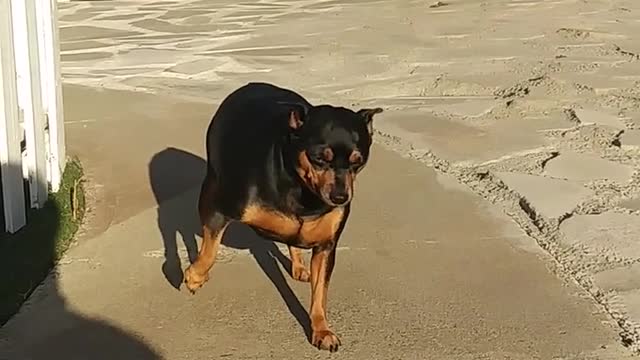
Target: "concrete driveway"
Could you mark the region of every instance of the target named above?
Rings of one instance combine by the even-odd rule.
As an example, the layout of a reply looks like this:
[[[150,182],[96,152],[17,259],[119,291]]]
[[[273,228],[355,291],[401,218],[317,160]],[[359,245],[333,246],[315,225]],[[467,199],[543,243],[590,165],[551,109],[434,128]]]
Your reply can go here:
[[[77,243],[55,271],[0,333],[0,359],[345,359],[626,359],[637,349],[640,289],[637,275],[640,183],[639,100],[640,47],[632,35],[638,32],[640,4],[629,1],[444,1],[256,1],[133,1],[60,2],[68,149],[82,159],[87,175],[91,210]],[[291,280],[281,250],[240,225],[230,232],[208,284],[194,296],[177,286],[200,238],[195,206],[203,169],[204,131],[217,105],[228,92],[249,81],[267,81],[296,89],[314,103],[328,102],[354,107],[382,105],[371,163],[359,179],[352,217],[338,249],[337,265],[329,296],[329,319],[344,344],[334,356],[316,350],[307,342],[309,286]]]

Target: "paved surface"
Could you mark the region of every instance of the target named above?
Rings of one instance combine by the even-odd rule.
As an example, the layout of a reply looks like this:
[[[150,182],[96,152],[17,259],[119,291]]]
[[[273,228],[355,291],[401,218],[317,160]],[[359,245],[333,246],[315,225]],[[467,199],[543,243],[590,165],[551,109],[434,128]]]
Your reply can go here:
[[[377,119],[376,144],[371,164],[359,180],[353,215],[342,241],[330,297],[330,319],[344,344],[336,359],[623,359],[638,349],[640,314],[640,204],[640,46],[638,39],[640,5],[632,1],[448,1],[431,6],[423,1],[266,1],[247,3],[205,0],[197,1],[127,1],[73,2],[60,5],[69,150],[83,159],[88,176],[92,208],[84,231],[57,271],[37,291],[20,313],[0,331],[0,359],[51,359],[204,359],[327,358],[307,344],[305,333],[309,286],[291,281],[278,249],[239,226],[221,252],[210,281],[195,297],[175,288],[199,238],[194,203],[203,169],[203,132],[218,102],[234,88],[252,80],[268,81],[297,89],[314,103],[329,102],[351,106],[381,105],[388,110]]]

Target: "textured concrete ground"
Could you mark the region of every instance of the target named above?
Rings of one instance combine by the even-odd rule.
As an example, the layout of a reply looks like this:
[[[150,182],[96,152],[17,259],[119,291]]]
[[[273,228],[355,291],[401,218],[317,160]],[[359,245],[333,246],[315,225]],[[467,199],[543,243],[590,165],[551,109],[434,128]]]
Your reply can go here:
[[[202,0],[198,1],[125,1],[73,2],[60,5],[69,149],[82,158],[87,169],[93,207],[83,234],[56,273],[0,333],[0,355],[11,359],[136,358],[197,359],[239,358],[325,358],[304,340],[308,286],[292,282],[281,269],[279,251],[240,227],[221,253],[210,282],[194,297],[173,288],[199,237],[193,208],[202,170],[203,132],[216,105],[232,89],[249,81],[269,81],[296,89],[315,103],[328,102],[356,107],[375,104],[388,110],[377,120],[376,146],[371,164],[358,183],[355,213],[340,248],[335,282],[331,289],[330,317],[345,346],[335,357],[354,359],[622,359],[639,349],[640,313],[640,119],[640,43],[638,39],[640,4],[630,0],[478,1],[466,0],[432,3],[421,1],[274,1],[244,2]]]

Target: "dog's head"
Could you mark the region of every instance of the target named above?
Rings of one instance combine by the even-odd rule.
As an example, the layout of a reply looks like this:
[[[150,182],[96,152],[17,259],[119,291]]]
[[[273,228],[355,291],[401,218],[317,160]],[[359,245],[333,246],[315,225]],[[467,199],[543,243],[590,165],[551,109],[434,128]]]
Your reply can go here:
[[[324,202],[331,206],[340,206],[348,204],[353,197],[355,176],[365,167],[369,158],[370,149],[372,142],[373,128],[372,123],[374,115],[383,112],[381,108],[362,109],[356,112],[346,108],[327,105],[313,106],[308,106],[297,104],[286,104],[289,118],[289,128],[294,144],[296,171],[303,183]]]

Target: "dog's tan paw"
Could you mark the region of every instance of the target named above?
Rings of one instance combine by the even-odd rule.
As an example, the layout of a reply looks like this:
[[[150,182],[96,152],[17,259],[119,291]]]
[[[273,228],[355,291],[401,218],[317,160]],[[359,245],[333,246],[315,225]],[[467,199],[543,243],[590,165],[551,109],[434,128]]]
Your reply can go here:
[[[312,344],[319,349],[324,350],[328,350],[331,352],[336,352],[341,344],[339,339],[332,331],[328,330],[322,330],[320,331],[313,331],[312,336]]]
[[[193,294],[200,288],[208,281],[209,277],[208,272],[203,275],[198,274],[190,265],[184,272],[184,281],[188,290]]]
[[[295,265],[296,264],[292,265],[292,278],[299,281],[304,282],[309,282],[310,280],[310,271],[303,265],[301,264]]]

